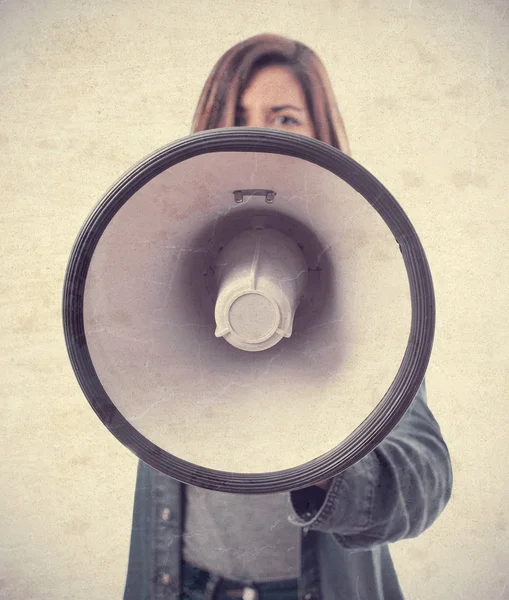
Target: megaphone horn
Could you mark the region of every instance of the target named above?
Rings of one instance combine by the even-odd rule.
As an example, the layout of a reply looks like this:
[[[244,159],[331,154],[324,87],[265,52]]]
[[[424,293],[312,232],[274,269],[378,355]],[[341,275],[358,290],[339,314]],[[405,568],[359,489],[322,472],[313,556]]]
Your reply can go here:
[[[392,431],[410,405],[424,377],[434,339],[435,307],[431,274],[421,242],[402,207],[375,177],[350,157],[319,140],[283,131],[242,127],[202,131],[165,146],[136,165],[109,190],[87,218],[72,249],[65,278],[63,305],[64,332],[71,363],[85,396],[105,426],[140,459],[165,474],[188,484],[234,493],[270,493],[303,487],[336,475],[368,454]]]

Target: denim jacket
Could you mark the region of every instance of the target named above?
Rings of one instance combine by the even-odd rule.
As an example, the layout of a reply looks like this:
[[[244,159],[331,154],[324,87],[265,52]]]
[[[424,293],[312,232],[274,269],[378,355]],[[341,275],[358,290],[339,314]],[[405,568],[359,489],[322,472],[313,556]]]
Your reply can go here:
[[[452,491],[452,471],[449,453],[438,424],[427,405],[424,381],[415,398],[397,426],[372,452],[333,479],[330,489],[320,495],[320,488],[313,487],[290,492],[291,522],[301,529],[301,558],[299,584],[299,599],[306,600],[403,600],[403,596],[389,551],[388,543],[417,536],[430,527],[446,506]],[[186,486],[139,461],[133,511],[129,558],[124,600],[176,600],[180,598],[182,546]]]

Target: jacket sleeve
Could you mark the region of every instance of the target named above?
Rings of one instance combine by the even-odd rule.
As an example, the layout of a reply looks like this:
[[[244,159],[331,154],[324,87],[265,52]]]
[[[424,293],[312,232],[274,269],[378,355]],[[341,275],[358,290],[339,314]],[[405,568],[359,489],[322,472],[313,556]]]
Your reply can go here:
[[[453,478],[449,452],[441,434],[439,426],[427,404],[424,380],[417,394],[407,411],[393,431],[368,455],[334,478],[330,489],[326,492],[315,486],[290,492],[291,522],[298,526],[332,534],[341,546],[352,551],[368,550],[385,543],[418,536],[431,526],[447,505],[451,495]]]

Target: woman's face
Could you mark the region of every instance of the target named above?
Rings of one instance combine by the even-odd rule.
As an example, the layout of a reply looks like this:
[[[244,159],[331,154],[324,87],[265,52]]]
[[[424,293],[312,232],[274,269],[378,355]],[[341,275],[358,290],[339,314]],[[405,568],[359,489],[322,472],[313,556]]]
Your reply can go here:
[[[254,76],[241,98],[237,108],[236,125],[241,126],[271,128],[294,132],[311,137],[316,137],[302,88],[289,69],[282,66],[270,66],[262,69]]]

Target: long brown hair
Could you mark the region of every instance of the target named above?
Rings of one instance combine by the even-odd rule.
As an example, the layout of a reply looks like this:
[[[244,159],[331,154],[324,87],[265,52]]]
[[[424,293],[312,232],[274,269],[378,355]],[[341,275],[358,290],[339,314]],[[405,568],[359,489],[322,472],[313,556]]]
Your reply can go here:
[[[316,138],[337,148],[347,154],[351,154],[344,125],[328,75],[319,57],[307,46],[299,42],[275,34],[260,34],[239,43],[231,48],[217,61],[204,86],[193,118],[192,133],[215,128],[236,126],[236,110],[239,100],[255,74],[263,67],[276,64],[288,67],[302,87],[314,127]]]

